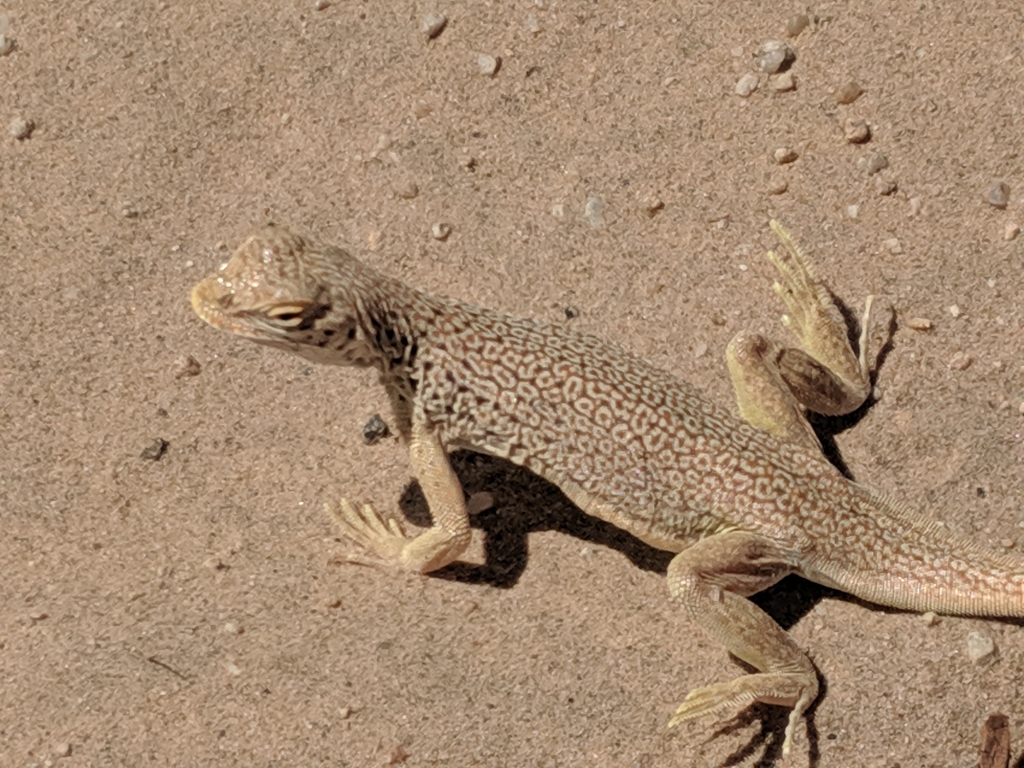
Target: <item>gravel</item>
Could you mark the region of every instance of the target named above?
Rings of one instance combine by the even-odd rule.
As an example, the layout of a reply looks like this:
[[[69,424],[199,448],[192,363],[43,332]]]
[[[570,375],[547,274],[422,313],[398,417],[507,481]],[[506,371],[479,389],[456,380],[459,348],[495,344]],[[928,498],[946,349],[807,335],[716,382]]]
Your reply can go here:
[[[871,135],[870,128],[865,121],[849,118],[845,121],[844,128],[844,138],[849,143],[856,144],[860,144],[868,141]]]
[[[796,14],[787,21],[786,28],[786,34],[790,37],[796,37],[808,27],[810,23],[810,19],[808,15],[804,14]]]
[[[445,28],[448,22],[448,17],[442,14],[434,13],[430,13],[423,16],[421,28],[422,33],[426,36],[427,40],[431,40],[439,36]]]
[[[995,181],[987,188],[985,195],[985,201],[994,207],[1004,209],[1008,206],[1010,191],[1009,187],[1004,181]]]
[[[889,163],[887,158],[884,154],[875,152],[867,155],[858,160],[858,166],[867,171],[868,175],[873,175],[888,167]]]
[[[12,137],[20,141],[28,139],[31,135],[35,128],[35,124],[32,120],[28,120],[19,116],[12,119],[9,125],[9,131]]]
[[[862,94],[863,90],[857,82],[852,80],[845,83],[836,91],[835,98],[836,103],[840,105],[847,105],[852,103],[858,99]]]
[[[746,98],[756,91],[759,85],[759,79],[757,75],[752,73],[747,73],[740,77],[735,86],[735,92],[741,97]]]
[[[495,57],[488,54],[479,54],[477,57],[477,64],[481,74],[490,77],[494,77],[497,73],[500,67],[501,61],[500,57]]]

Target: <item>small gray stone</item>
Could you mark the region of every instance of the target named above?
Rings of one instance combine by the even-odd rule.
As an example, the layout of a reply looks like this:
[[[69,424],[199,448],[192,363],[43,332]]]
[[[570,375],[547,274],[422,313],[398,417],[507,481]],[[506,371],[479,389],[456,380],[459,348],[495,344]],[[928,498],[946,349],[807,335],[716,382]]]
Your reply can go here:
[[[31,120],[27,120],[19,116],[12,119],[9,125],[9,132],[14,138],[20,141],[28,139],[31,135],[35,128],[35,123]]]
[[[967,649],[968,655],[972,662],[976,664],[982,664],[993,660],[996,653],[996,647],[994,642],[991,637],[984,633],[979,631],[970,632],[967,638]]]
[[[430,13],[425,15],[422,20],[421,30],[428,40],[438,37],[445,28],[448,22],[447,16],[437,13]]]
[[[782,178],[774,178],[769,180],[766,190],[769,195],[780,195],[785,193],[788,189],[788,183],[786,179]]]
[[[759,80],[757,75],[752,73],[747,73],[739,78],[735,87],[735,92],[741,97],[746,98],[756,91],[759,85]]]
[[[867,155],[858,160],[858,165],[870,175],[874,175],[885,168],[889,165],[887,158],[884,154],[875,152]]]
[[[432,225],[431,230],[431,234],[433,238],[439,241],[443,241],[447,239],[452,230],[451,225],[443,222],[439,222]]]
[[[922,210],[923,206],[923,202],[922,198],[918,197],[914,197],[909,200],[910,211],[909,215],[916,216],[920,214]]]
[[[865,121],[849,118],[845,121],[844,130],[844,138],[849,143],[859,144],[867,141],[871,135],[869,126]]]
[[[477,57],[477,64],[481,74],[490,77],[494,77],[500,68],[501,62],[500,57],[496,57],[486,54],[479,54]]]
[[[837,104],[844,105],[850,104],[857,100],[862,94],[863,90],[859,84],[855,81],[850,81],[843,84],[837,91],[835,95],[835,100]]]
[[[808,15],[804,14],[796,14],[787,21],[786,32],[789,37],[796,37],[809,26],[810,22]]]
[[[989,187],[985,194],[985,200],[992,206],[1000,209],[1004,209],[1008,206],[1010,191],[1008,185],[1002,181],[994,181]]]

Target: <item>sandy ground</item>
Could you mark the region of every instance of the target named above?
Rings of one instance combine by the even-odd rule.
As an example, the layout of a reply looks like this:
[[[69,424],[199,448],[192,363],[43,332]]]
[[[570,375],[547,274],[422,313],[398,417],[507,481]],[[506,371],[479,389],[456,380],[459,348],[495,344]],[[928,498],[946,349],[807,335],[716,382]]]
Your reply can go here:
[[[778,764],[784,713],[763,707],[728,730],[703,721],[667,731],[666,722],[688,688],[733,677],[742,670],[669,604],[663,574],[668,557],[580,514],[554,488],[501,462],[456,456],[467,491],[490,490],[497,506],[479,517],[471,567],[437,578],[407,577],[339,563],[346,551],[320,506],[344,494],[426,523],[427,511],[399,443],[362,444],[361,426],[387,404],[371,373],[321,367],[217,333],[193,316],[186,295],[255,226],[271,219],[351,249],[379,268],[431,291],[578,328],[612,340],[693,382],[721,401],[732,401],[721,352],[741,328],[783,334],[763,252],[774,244],[766,222],[778,216],[815,255],[832,288],[855,310],[869,291],[893,304],[900,322],[877,379],[880,400],[856,419],[826,425],[852,474],[995,549],[1024,550],[1024,237],[1005,239],[1006,226],[1024,222],[1024,9],[1017,0],[832,3],[809,8],[818,21],[794,38],[796,91],[776,93],[765,74],[749,99],[734,92],[762,42],[783,36],[788,18],[806,7],[763,2],[332,2],[136,3],[8,1],[2,8],[15,49],[0,59],[0,522],[0,763],[6,765],[501,766],[701,766]],[[1002,710],[1024,746],[1024,634],[1019,623],[942,618],[936,625],[787,581],[763,601],[818,664],[826,686],[790,765],[975,767],[984,716]],[[967,635],[978,630],[995,641],[999,658],[986,666],[967,659]],[[420,32],[423,15],[441,11],[451,20],[433,42]],[[867,145],[843,140],[847,118],[871,124]],[[996,179],[1011,189],[1005,211],[983,200]],[[865,90],[853,104],[838,106],[834,94],[851,79]],[[890,165],[874,177],[857,161],[877,151]],[[35,123],[28,138],[14,139],[6,127],[17,118]],[[606,204],[597,227],[583,215],[589,198]],[[478,54],[501,58],[493,78],[479,73]],[[773,151],[792,147],[797,161],[777,166]],[[431,237],[432,224],[451,226],[447,241]],[[911,330],[913,317],[931,319],[931,331]]]

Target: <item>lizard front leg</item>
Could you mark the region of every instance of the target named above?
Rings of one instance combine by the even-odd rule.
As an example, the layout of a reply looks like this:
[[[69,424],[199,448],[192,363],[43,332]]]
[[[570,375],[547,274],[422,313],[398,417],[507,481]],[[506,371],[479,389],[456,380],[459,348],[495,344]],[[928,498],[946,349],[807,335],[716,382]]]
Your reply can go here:
[[[439,569],[453,562],[468,546],[471,536],[468,510],[460,482],[452,469],[445,450],[438,437],[421,422],[414,419],[409,437],[410,458],[413,470],[421,486],[433,519],[433,527],[413,538],[407,535],[399,521],[383,516],[367,503],[361,510],[344,498],[335,506],[325,505],[326,511],[340,528],[343,535],[366,550],[379,563],[414,572],[425,573]]]
[[[797,570],[797,553],[787,551],[769,539],[747,531],[730,531],[703,539],[674,557],[668,568],[668,584],[673,598],[684,606],[689,616],[734,655],[757,669],[758,673],[740,677],[731,681],[691,690],[669,723],[670,727],[687,720],[710,715],[734,714],[757,702],[792,707],[783,745],[784,756],[791,749],[797,724],[818,695],[819,685],[816,670],[808,657],[773,619],[747,598]]]

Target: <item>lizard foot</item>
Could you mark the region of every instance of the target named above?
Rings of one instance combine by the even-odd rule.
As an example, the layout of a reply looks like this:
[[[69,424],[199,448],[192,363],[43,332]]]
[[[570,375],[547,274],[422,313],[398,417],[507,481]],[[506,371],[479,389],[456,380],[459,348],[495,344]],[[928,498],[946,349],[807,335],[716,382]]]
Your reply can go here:
[[[816,679],[808,679],[805,674],[780,672],[747,675],[727,682],[691,690],[670,721],[668,727],[673,727],[685,721],[711,715],[720,715],[727,711],[737,713],[756,702],[792,707],[785,734],[782,751],[785,757],[791,750],[797,725],[805,712],[817,696],[818,684]]]
[[[367,565],[382,566],[393,566],[401,560],[403,551],[410,540],[400,522],[393,518],[385,518],[369,504],[364,504],[361,511],[348,500],[343,498],[335,505],[325,504],[325,510],[339,528],[344,536],[364,550],[366,554],[349,554],[346,559],[351,562]]]

